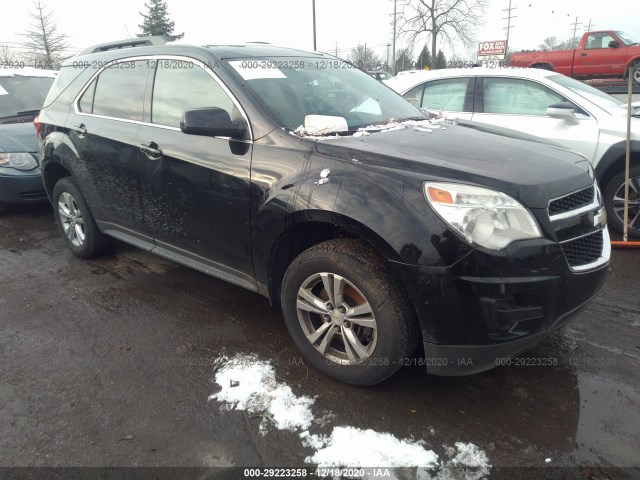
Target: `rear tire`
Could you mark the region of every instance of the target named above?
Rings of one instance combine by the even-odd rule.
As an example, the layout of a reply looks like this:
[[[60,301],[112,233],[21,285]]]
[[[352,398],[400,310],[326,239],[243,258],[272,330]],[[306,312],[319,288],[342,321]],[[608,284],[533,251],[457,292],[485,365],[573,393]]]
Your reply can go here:
[[[622,234],[624,225],[624,200],[625,172],[623,171],[611,179],[604,192],[604,201],[610,227],[617,232]],[[636,238],[640,238],[640,166],[631,166],[630,173],[629,196],[629,221],[628,236]]]
[[[284,275],[281,301],[285,323],[294,342],[307,360],[319,370],[337,380],[354,385],[365,386],[380,383],[395,373],[412,353],[420,337],[418,325],[413,308],[393,271],[374,249],[362,241],[349,239],[338,239],[322,243],[302,252],[291,264]]]
[[[0,215],[1,215],[9,211],[10,209],[9,205],[8,205],[4,203],[0,202]]]
[[[83,196],[70,177],[65,177],[58,181],[54,187],[53,198],[54,215],[58,229],[70,250],[78,257],[88,259],[102,255],[112,250],[114,241],[112,237],[105,235],[99,231],[92,214]]]

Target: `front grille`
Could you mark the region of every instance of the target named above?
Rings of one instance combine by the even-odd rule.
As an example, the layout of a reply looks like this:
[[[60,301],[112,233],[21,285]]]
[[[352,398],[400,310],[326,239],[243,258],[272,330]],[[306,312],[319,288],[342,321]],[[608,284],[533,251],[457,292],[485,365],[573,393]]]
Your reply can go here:
[[[588,265],[597,261],[601,258],[603,251],[603,229],[592,234],[561,244],[568,262],[573,267],[578,267]]]
[[[558,199],[551,201],[549,205],[549,215],[553,216],[572,211],[588,205],[594,201],[595,191],[593,186],[592,186],[585,189]]]

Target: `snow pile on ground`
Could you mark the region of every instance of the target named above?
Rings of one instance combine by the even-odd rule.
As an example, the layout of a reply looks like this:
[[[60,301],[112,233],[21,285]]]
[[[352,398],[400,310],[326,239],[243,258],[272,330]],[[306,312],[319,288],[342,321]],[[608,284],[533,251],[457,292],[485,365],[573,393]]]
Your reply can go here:
[[[363,430],[352,427],[335,427],[330,436],[326,437],[311,434],[307,431],[301,433],[303,444],[316,450],[314,454],[306,458],[304,462],[316,464],[321,467],[337,467],[362,468],[379,466],[390,467],[422,467],[431,468],[437,465],[438,455],[418,444],[400,440],[390,434],[377,432],[371,429]]]
[[[323,468],[363,468],[366,472],[375,467],[389,469],[390,478],[404,478],[404,469],[412,469],[411,477],[420,480],[479,480],[489,476],[491,466],[485,452],[472,443],[455,442],[455,447],[444,446],[446,458],[441,461],[436,453],[428,448],[425,441],[401,440],[391,434],[345,426],[334,427],[330,435],[311,434],[308,429],[315,422],[311,409],[316,399],[305,396],[297,397],[288,385],[277,382],[273,365],[252,355],[240,355],[232,359],[221,357],[216,365],[215,381],[222,389],[208,398],[224,403],[222,410],[242,410],[263,417],[258,431],[265,435],[270,422],[279,429],[292,431],[303,430],[300,436],[303,446],[312,449],[315,453],[305,458],[305,462]],[[365,473],[366,479],[371,474]]]
[[[471,443],[455,442],[455,449],[448,447],[444,447],[451,452],[448,453],[453,457],[448,460],[443,462],[435,474],[426,470],[418,471],[417,480],[479,480],[489,477],[491,466],[485,452],[478,448],[475,444]]]
[[[245,410],[251,413],[260,413],[263,417],[263,421],[260,426],[260,432],[266,433],[268,419],[279,429],[292,431],[309,428],[313,420],[311,408],[315,400],[307,396],[297,397],[289,386],[277,382],[274,369],[268,362],[262,361],[253,356],[238,356],[231,360],[225,358],[220,361],[220,365],[216,373],[215,381],[221,387],[221,391],[210,396],[209,400],[224,402],[227,409]]]

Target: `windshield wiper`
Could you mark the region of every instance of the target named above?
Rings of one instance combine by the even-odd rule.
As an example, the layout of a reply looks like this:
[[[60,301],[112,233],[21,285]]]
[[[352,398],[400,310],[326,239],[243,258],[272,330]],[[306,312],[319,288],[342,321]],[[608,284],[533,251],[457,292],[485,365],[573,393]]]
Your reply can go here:
[[[15,116],[37,115],[40,113],[40,109],[35,109],[37,110],[29,110],[21,111],[17,112]]]

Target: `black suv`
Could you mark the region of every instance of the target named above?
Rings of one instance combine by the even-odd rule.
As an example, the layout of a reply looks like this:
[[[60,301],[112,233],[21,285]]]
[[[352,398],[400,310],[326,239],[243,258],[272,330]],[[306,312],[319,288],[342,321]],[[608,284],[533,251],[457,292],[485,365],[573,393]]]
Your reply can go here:
[[[487,370],[539,342],[545,335],[567,323],[604,285],[610,253],[609,238],[600,195],[588,162],[583,157],[556,147],[467,127],[437,123],[371,76],[332,56],[264,45],[200,46],[166,44],[153,37],[97,46],[65,62],[40,115],[39,150],[45,183],[61,234],[74,254],[87,259],[108,252],[116,238],[264,295],[281,308],[293,341],[312,364],[330,376],[352,384],[374,384],[387,378],[404,364],[413,363],[415,347],[422,341],[425,357],[418,362],[437,375],[461,375]]]

